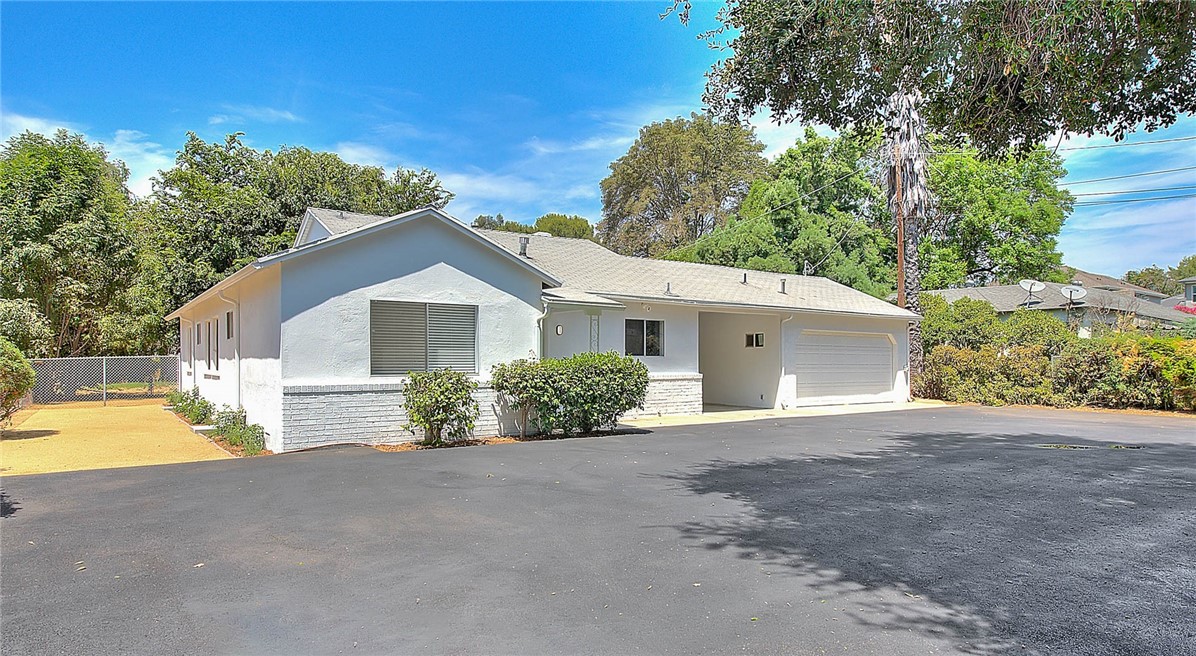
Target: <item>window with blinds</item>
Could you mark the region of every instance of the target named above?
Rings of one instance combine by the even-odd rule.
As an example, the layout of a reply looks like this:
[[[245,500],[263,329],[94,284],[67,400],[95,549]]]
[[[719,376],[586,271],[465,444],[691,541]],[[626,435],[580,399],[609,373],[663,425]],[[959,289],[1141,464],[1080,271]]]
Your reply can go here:
[[[371,375],[402,375],[410,371],[449,369],[469,373],[477,373],[477,306],[461,305],[413,303],[398,301],[372,300],[370,307],[370,329]]]

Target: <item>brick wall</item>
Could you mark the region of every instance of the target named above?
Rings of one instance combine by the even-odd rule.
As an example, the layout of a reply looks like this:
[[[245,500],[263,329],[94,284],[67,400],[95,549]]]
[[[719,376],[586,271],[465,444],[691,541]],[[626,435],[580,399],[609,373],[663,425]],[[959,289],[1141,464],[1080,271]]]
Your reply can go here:
[[[403,427],[407,420],[403,407],[401,385],[396,384],[286,386],[283,391],[282,434],[284,451],[340,443],[390,444],[422,439],[422,431],[410,432]],[[701,413],[702,407],[701,374],[679,375],[654,375],[650,381],[645,409],[627,414],[627,418],[648,416]],[[519,431],[515,414],[508,409],[491,387],[480,387],[475,394],[480,410],[473,434],[477,436],[517,435]]]
[[[702,395],[702,374],[653,374],[650,379],[644,410],[634,410],[624,416],[628,418],[667,415],[700,414],[703,408]]]

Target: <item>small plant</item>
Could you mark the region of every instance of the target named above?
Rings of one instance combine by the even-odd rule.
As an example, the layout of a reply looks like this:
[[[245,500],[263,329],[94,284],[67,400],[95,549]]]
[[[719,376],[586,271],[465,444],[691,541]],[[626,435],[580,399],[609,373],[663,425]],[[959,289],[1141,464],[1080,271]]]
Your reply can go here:
[[[244,409],[238,408],[234,409],[227,405],[224,405],[221,410],[214,413],[212,420],[215,434],[227,436],[232,431],[246,425],[246,414]]]
[[[245,456],[254,456],[260,454],[265,448],[265,435],[264,428],[258,424],[240,424],[231,426],[222,436],[229,445],[241,447]]]
[[[554,395],[554,389],[550,383],[551,377],[547,375],[547,367],[535,359],[522,359],[493,366],[491,384],[496,392],[503,395],[512,406],[518,410],[519,418],[520,437],[526,437],[528,424],[532,412],[541,400]]]
[[[176,393],[168,397],[175,411],[186,418],[191,424],[196,425],[206,424],[211,421],[214,408],[213,404],[202,397],[199,392],[197,387],[193,387],[188,393]]]
[[[4,338],[0,338],[0,428],[6,425],[19,406],[19,401],[32,389],[37,375],[34,370],[17,347]]]
[[[424,432],[423,444],[433,446],[442,444],[445,438],[456,439],[464,438],[473,428],[479,413],[478,405],[473,395],[478,385],[463,373],[449,370],[437,370],[426,372],[408,372],[408,380],[403,387],[403,403],[408,419],[407,429],[413,432],[415,427],[422,428]]]

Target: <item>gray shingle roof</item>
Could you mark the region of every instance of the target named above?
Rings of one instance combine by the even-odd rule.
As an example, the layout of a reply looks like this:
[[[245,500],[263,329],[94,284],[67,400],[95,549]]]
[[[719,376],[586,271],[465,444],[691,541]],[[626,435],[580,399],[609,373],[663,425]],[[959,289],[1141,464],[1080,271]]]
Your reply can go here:
[[[530,237],[528,260],[564,283],[559,291],[549,294],[580,299],[582,294],[683,303],[695,303],[764,308],[774,310],[799,310],[916,319],[917,315],[890,303],[822,277],[769,273],[711,265],[639,258],[617,254],[590,240],[474,229],[480,234],[515,254],[519,253],[519,237]],[[386,217],[312,208],[313,212],[334,235],[382,220]],[[786,293],[779,292],[782,278],[786,284]],[[748,282],[743,283],[745,272]]]
[[[308,211],[316,218],[334,235],[367,225],[390,217],[319,208],[309,208]]]
[[[564,282],[563,287],[609,297],[756,307],[778,310],[800,310],[910,318],[917,316],[889,303],[822,277],[770,273],[711,265],[630,257],[615,253],[590,240],[531,235],[528,250],[529,259]],[[515,254],[519,249],[520,234],[501,231],[477,230]],[[786,293],[780,293],[781,279],[786,281]],[[742,281],[746,272],[747,284]]]
[[[1191,316],[1155,303],[1134,298],[1127,294],[1088,288],[1087,294],[1075,307],[1093,307],[1124,312],[1132,312],[1138,316],[1173,323],[1180,323]],[[923,292],[936,294],[951,302],[964,297],[987,301],[993,305],[997,312],[1012,312],[1027,301],[1028,293],[1018,285],[934,290]],[[1046,289],[1035,294],[1036,302],[1028,306],[1034,309],[1047,310],[1063,309],[1067,307],[1068,299],[1059,291],[1064,285],[1056,283],[1045,283]]]

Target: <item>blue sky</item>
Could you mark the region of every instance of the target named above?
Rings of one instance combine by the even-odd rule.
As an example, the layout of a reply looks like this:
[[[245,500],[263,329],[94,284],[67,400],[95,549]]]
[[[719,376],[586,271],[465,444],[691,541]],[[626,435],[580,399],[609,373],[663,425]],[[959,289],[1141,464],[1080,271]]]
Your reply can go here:
[[[46,132],[63,125],[104,144],[130,167],[134,192],[145,193],[156,170],[169,167],[188,130],[213,141],[232,131],[245,131],[245,142],[262,149],[287,144],[336,151],[349,161],[387,167],[429,167],[458,195],[448,210],[467,222],[480,213],[502,213],[508,218],[526,221],[548,211],[582,214],[597,222],[601,207],[598,186],[610,162],[625,152],[642,125],[699,109],[705,71],[720,56],[695,35],[712,25],[713,5],[699,5],[692,26],[658,18],[667,1],[633,3],[273,4],[156,4],[4,3],[0,59],[0,137],[26,129]],[[1081,268],[1114,274],[1153,263],[1167,265],[1196,250],[1196,198],[1175,201],[1077,208],[1060,237],[1066,261]],[[1196,141],[1156,146],[1066,151],[1071,181],[1196,164]],[[1077,193],[1196,184],[1196,170],[1078,187]],[[753,121],[771,156],[784,150],[803,129],[797,125],[775,126],[762,116]],[[1188,118],[1167,131],[1132,135],[1131,141],[1196,135],[1196,120]],[[1064,145],[1092,145],[1108,141],[1080,139]]]

